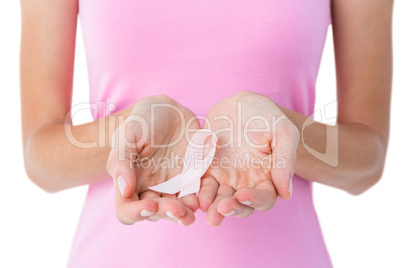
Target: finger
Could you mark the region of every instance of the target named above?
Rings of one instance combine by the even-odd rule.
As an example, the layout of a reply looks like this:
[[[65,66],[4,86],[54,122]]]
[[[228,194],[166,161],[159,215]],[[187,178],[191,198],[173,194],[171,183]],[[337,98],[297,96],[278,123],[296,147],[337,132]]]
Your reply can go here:
[[[198,202],[196,197],[195,194],[185,196],[179,199],[177,199],[177,195],[175,194],[162,194],[162,198],[169,198],[178,201],[184,205],[185,210],[185,214],[182,216],[176,216],[180,214],[171,212],[171,213],[167,212],[167,211],[163,214],[163,211],[160,213],[165,216],[164,218],[174,222],[178,222],[180,224],[184,226],[187,226],[191,224],[195,221],[195,217],[194,213],[198,208]]]
[[[275,137],[271,145],[273,150],[272,161],[272,168],[271,172],[273,181],[277,191],[280,197],[285,200],[290,198],[292,194],[292,185],[291,180],[295,171],[296,165],[296,152],[298,144],[299,138],[299,133],[297,129],[294,125],[290,123],[286,124],[283,122],[284,124],[278,124],[278,128],[275,134],[274,132]]]
[[[176,194],[170,194],[164,193],[160,193],[160,197],[166,198],[164,197],[177,200],[178,199]]]
[[[134,169],[135,160],[137,160],[137,152],[140,152],[149,138],[148,128],[147,123],[143,117],[133,114],[131,114],[123,123],[122,122],[112,135],[112,147],[107,164],[107,170],[112,177],[117,180],[117,185],[122,196],[128,198],[132,196],[135,190],[136,185],[136,181]]]
[[[135,190],[136,184],[135,172],[131,167],[131,162],[128,160],[118,160],[117,155],[116,157],[116,152],[112,149],[111,153],[110,153],[108,161],[107,168],[108,173],[112,176],[115,183],[115,188],[119,191],[115,193],[122,196],[122,197],[129,198],[132,196]]]
[[[217,194],[218,189],[219,185],[217,181],[214,178],[210,177],[206,177],[201,179],[201,185],[200,190],[198,196],[198,200],[200,209],[204,212],[207,212],[208,209],[214,201]]]
[[[254,212],[254,208],[241,204],[234,196],[227,198],[223,198],[219,203],[217,207],[217,211],[223,215],[228,216],[246,217],[250,215]]]
[[[178,218],[178,223],[184,226],[188,226],[195,222],[195,216],[193,211],[190,208],[186,207],[185,208],[186,212],[184,216]]]
[[[146,219],[152,215],[157,211],[158,207],[157,203],[152,200],[139,200],[137,201],[128,201],[119,205],[116,209],[116,215],[119,221],[126,225],[130,225],[135,223]]]
[[[186,207],[182,201],[178,200],[176,195],[172,194],[162,194],[161,198],[156,192],[152,191],[147,191],[141,194],[141,198],[145,199],[152,198],[158,203],[158,211],[148,218],[148,220],[153,221],[157,221],[161,219],[165,219],[174,222],[178,223],[184,226],[187,226],[191,224],[195,221],[195,217],[194,213],[190,208]],[[197,198],[193,195],[192,199]],[[198,204],[197,200],[194,201]]]
[[[192,195],[187,195],[179,199],[185,206],[189,208],[194,212],[196,212],[199,207],[199,203],[195,194],[190,194]]]
[[[139,195],[139,199],[156,199],[161,197],[160,194],[154,191],[150,190],[146,190]]]
[[[118,192],[117,186],[115,188],[116,193],[115,195],[116,215],[119,221],[123,223],[129,225],[142,220],[146,219],[150,216],[154,214],[158,209],[158,204],[152,199],[142,199],[144,200],[139,199],[135,193],[130,199],[123,198]]]
[[[120,135],[115,132],[112,139],[117,146],[113,146],[110,152],[107,163],[107,171],[113,178],[116,181],[115,186],[120,191],[117,193],[126,198],[130,198],[133,194],[135,190],[136,185],[136,181],[135,174],[133,166],[132,161],[126,157],[125,152],[125,147],[123,142],[115,142],[116,136]]]
[[[142,200],[148,200],[146,199],[153,200],[157,205],[158,203],[158,199],[162,198],[161,197],[160,194],[150,190],[147,190],[140,194],[139,199]],[[159,207],[158,205],[158,209],[148,216],[146,219],[150,221],[156,221],[162,218],[163,217],[158,216],[157,213],[159,211]],[[146,214],[146,212],[143,213]]]
[[[222,222],[224,218],[222,214],[218,212],[217,208],[219,204],[220,201],[224,198],[232,197],[234,193],[235,192],[233,188],[225,184],[221,184],[218,189],[216,197],[214,201],[209,207],[207,211],[207,213],[206,220],[208,224],[215,227],[219,226]]]
[[[178,219],[186,215],[186,208],[183,203],[175,198],[165,197],[161,197],[156,200],[158,204],[158,211],[153,215],[151,219],[156,219],[154,218],[163,219],[161,218],[166,219],[174,222],[178,222]]]
[[[260,211],[266,211],[272,208],[275,204],[278,196],[275,189],[271,182],[267,181],[260,182],[255,188],[244,188],[240,189],[236,192],[234,196],[239,203],[243,204],[256,209]]]

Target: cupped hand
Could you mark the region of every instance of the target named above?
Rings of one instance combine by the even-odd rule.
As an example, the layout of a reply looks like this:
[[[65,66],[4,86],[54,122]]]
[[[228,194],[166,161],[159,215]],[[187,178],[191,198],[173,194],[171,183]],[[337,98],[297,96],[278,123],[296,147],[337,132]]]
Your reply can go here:
[[[290,199],[292,192],[292,186],[291,179],[295,171],[296,151],[299,139],[299,133],[297,129],[272,100],[265,96],[250,92],[241,92],[214,105],[209,111],[202,127],[214,131],[217,136],[217,146],[215,159],[201,180],[201,188],[198,196],[201,209],[207,212],[207,223],[213,226],[219,226],[224,218],[229,215],[244,217],[251,215],[255,209],[262,211],[268,210],[274,206],[278,195],[283,199]]]
[[[198,208],[198,200],[194,194],[178,199],[176,194],[161,194],[148,189],[149,186],[153,186],[163,182],[180,173],[182,164],[180,160],[185,154],[191,134],[200,128],[199,122],[192,112],[167,96],[158,95],[141,99],[134,105],[130,115],[117,129],[113,135],[113,145],[107,163],[107,170],[114,180],[116,213],[119,220],[125,224],[132,224],[139,221],[146,220],[156,221],[160,219],[167,219],[187,226],[194,222],[195,218],[194,213]]]

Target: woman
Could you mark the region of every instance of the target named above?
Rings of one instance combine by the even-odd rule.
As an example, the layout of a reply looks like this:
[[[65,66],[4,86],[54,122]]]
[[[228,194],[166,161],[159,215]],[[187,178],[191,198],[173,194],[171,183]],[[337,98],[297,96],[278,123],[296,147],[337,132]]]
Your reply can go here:
[[[90,184],[88,194],[70,256],[69,267],[130,267],[185,266],[206,267],[331,267],[312,201],[311,184],[315,181],[359,195],[379,181],[384,164],[388,139],[392,65],[391,28],[393,0],[361,0],[255,1],[159,1],[34,1],[22,0],[21,83],[23,137],[26,169],[31,180],[50,193],[76,186]],[[177,126],[185,123],[184,133],[191,137],[190,130],[207,128],[217,132],[218,144],[225,143],[229,134],[219,131],[230,126],[236,138],[247,127],[243,119],[261,116],[270,124],[283,115],[276,131],[263,131],[252,138],[264,146],[259,149],[245,145],[245,137],[236,140],[233,146],[216,149],[217,160],[229,157],[229,168],[210,166],[203,176],[198,196],[190,195],[178,199],[176,195],[158,193],[147,188],[172,178],[181,168],[157,168],[155,173],[149,167],[133,166],[132,154],[151,161],[173,153],[182,157],[189,143],[187,139],[165,148],[150,146],[152,135],[144,135],[142,126],[137,122],[153,123],[157,145],[165,145],[178,136]],[[314,108],[315,84],[328,27],[332,22],[334,38],[337,76],[338,118],[336,126],[306,123]],[[76,26],[78,14],[81,22],[87,56],[94,121],[85,125],[72,126],[70,120]],[[233,165],[236,153],[253,155],[260,159],[266,155],[286,159],[286,165],[281,168],[264,168],[261,163],[255,168],[243,168]],[[126,146],[128,141],[138,143],[136,147]],[[201,125],[194,115],[203,116]],[[223,124],[217,117],[230,119]],[[152,110],[155,105],[166,109]],[[251,127],[260,129],[259,122]],[[187,227],[159,219],[176,222]],[[302,138],[298,144],[299,132]]]

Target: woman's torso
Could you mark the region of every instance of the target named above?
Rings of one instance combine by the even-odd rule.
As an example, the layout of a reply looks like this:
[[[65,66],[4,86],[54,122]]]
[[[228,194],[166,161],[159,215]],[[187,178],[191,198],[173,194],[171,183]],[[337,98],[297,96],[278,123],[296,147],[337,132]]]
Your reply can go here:
[[[240,91],[248,90],[267,95],[279,104],[306,115],[313,114],[315,95],[315,84],[328,27],[331,22],[330,0],[255,0],[251,1],[237,0],[214,1],[210,0],[96,0],[79,0],[79,13],[86,52],[90,85],[90,101],[100,105],[92,112],[95,119],[130,106],[136,101],[146,96],[158,94],[166,94],[189,108],[197,115],[205,115],[213,104]],[[153,222],[144,221],[131,226],[123,226],[115,217],[113,184],[111,179],[90,186],[70,256],[69,267],[208,267],[330,267],[331,263],[325,246],[312,201],[311,183],[295,176],[293,197],[287,201],[279,200],[273,209],[268,212],[256,212],[248,218],[227,217],[219,228],[207,226],[203,212],[197,212],[195,224],[185,227],[165,221]],[[117,109],[110,109],[113,103]]]

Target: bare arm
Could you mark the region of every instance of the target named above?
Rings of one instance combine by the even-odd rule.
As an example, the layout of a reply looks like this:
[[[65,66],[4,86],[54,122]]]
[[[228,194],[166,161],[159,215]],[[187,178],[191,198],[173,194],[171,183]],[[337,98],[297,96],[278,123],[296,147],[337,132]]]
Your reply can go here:
[[[329,126],[319,123],[315,123],[305,128],[302,134],[307,146],[323,153],[334,144],[327,144],[327,134],[332,133],[338,126],[338,153],[329,154],[325,163],[320,159],[315,157],[307,151],[305,146],[300,142],[297,153],[297,164],[296,173],[306,179],[342,189],[352,194],[360,194],[376,183],[381,177],[384,165],[388,141],[392,74],[392,18],[393,0],[332,0],[333,30],[337,78],[338,102],[338,121],[337,126]],[[304,123],[308,118],[286,108],[281,107],[284,112],[298,128],[302,133]],[[338,162],[336,166],[325,164]]]
[[[106,170],[106,162],[110,149],[107,142],[103,148],[99,146],[89,149],[79,148],[70,143],[65,134],[65,120],[71,106],[75,42],[78,8],[78,1],[59,1],[45,0],[37,1],[21,0],[22,26],[20,66],[23,141],[25,166],[30,179],[46,191],[53,192],[72,187],[96,182],[110,177]],[[99,120],[87,124],[78,126],[71,126],[72,133],[77,140],[84,142],[97,141],[99,136]],[[128,109],[115,114],[110,117],[127,116],[132,109]],[[105,137],[108,142],[110,132],[106,130]],[[110,125],[111,133],[118,126]],[[108,130],[109,118],[104,119]],[[114,122],[119,122],[117,117]]]

